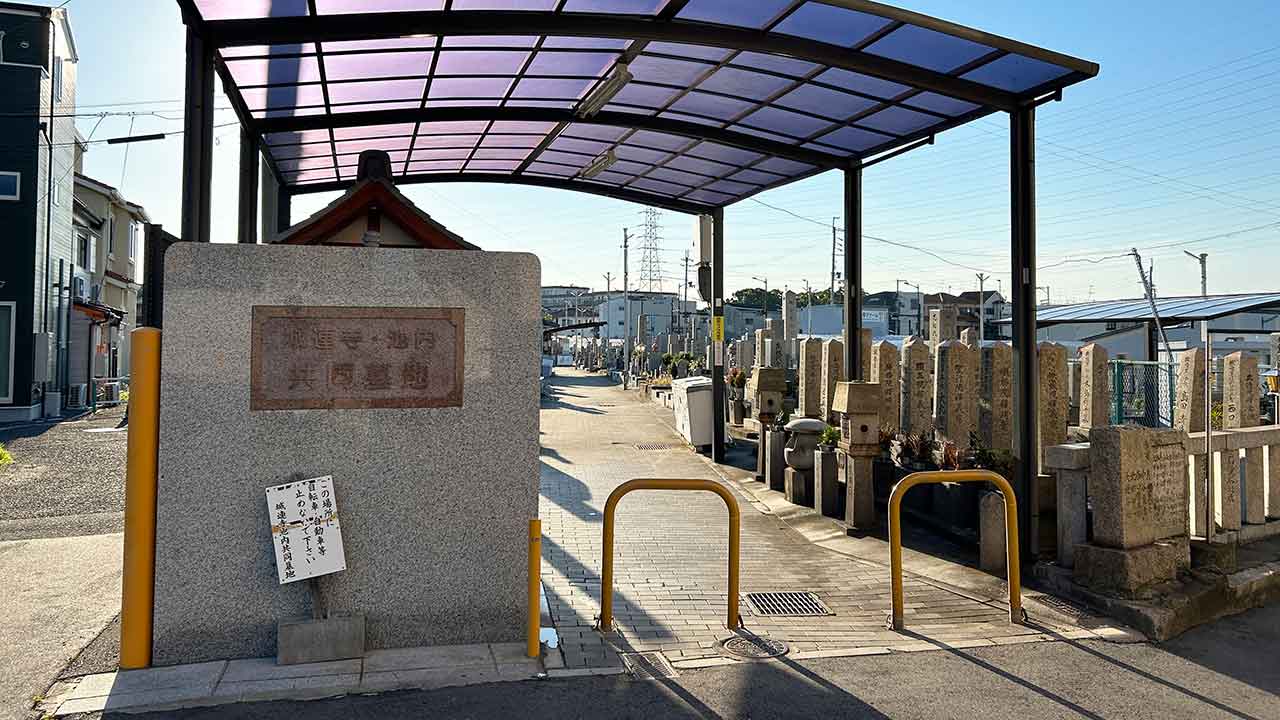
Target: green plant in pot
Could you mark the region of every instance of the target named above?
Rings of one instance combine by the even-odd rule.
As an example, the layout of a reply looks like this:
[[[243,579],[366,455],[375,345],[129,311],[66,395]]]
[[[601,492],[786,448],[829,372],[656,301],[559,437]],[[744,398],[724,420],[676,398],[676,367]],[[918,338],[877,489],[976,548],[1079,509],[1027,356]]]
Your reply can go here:
[[[835,426],[829,426],[819,434],[818,445],[825,451],[832,451],[836,449],[841,438],[841,432],[839,428]]]

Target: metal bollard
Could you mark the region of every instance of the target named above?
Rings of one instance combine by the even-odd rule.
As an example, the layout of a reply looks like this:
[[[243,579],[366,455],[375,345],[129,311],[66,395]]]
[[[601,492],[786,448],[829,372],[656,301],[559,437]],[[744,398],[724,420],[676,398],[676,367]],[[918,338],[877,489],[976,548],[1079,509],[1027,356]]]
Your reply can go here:
[[[125,669],[145,668],[151,665],[154,591],[158,449],[158,431],[161,330],[142,326],[131,334],[131,374],[133,381],[131,389],[127,443],[127,463],[121,616],[120,668]]]

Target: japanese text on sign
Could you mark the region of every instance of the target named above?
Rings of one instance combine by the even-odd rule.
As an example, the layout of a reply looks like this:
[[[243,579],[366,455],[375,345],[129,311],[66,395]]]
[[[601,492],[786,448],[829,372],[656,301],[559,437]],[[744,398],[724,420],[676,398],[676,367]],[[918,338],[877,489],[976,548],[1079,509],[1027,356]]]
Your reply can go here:
[[[342,539],[331,475],[265,488],[276,561],[280,585],[341,571],[346,569]]]
[[[253,307],[253,343],[251,361],[251,410],[443,407],[462,405],[464,349],[464,310],[456,308],[377,308],[258,306]]]

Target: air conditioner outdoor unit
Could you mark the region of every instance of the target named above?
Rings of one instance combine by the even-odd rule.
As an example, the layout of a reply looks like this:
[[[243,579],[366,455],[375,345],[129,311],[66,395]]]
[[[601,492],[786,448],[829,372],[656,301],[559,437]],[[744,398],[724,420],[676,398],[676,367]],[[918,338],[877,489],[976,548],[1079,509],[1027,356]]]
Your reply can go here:
[[[87,384],[83,383],[72,384],[70,388],[69,406],[75,408],[84,408],[87,404]]]

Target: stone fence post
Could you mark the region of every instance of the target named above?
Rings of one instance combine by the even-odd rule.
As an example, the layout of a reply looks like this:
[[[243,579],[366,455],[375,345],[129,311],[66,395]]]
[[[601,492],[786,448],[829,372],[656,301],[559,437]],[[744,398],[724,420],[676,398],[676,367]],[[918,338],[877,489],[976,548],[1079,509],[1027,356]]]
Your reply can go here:
[[[1111,425],[1111,379],[1108,353],[1105,348],[1095,343],[1091,343],[1079,348],[1080,370],[1079,425],[1083,428]]]

